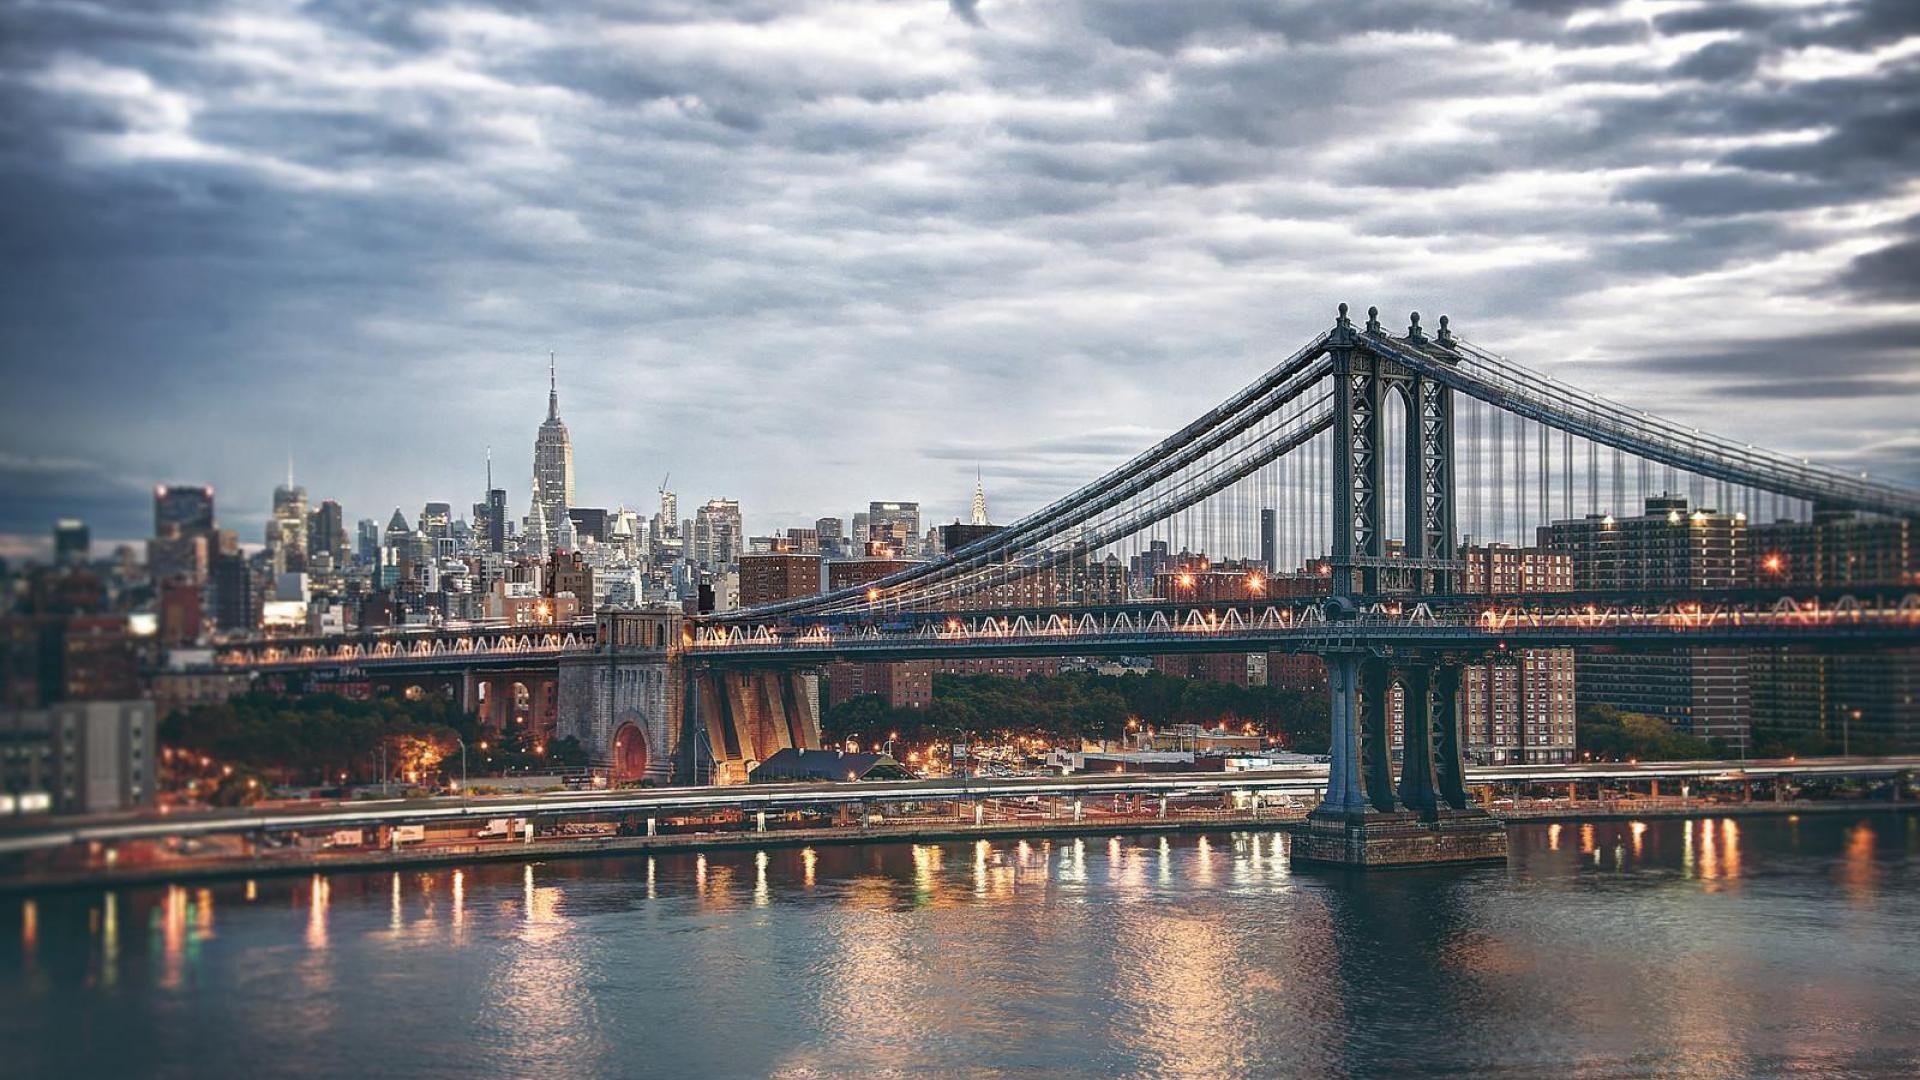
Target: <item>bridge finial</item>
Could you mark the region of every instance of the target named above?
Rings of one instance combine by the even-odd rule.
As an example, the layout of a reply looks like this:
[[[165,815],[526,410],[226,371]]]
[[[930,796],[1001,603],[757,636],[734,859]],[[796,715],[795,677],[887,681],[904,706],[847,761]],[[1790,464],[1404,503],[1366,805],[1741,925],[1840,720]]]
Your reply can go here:
[[[1378,310],[1377,306],[1370,306],[1368,309],[1368,320],[1366,326],[1366,332],[1376,334],[1381,332],[1381,327],[1378,318]]]
[[[1422,342],[1426,340],[1419,324],[1420,314],[1416,311],[1410,314],[1410,323],[1405,339],[1412,342]]]
[[[1338,312],[1335,325],[1328,335],[1328,344],[1338,347],[1352,347],[1357,341],[1352,324],[1348,316],[1349,306],[1343,302],[1338,304]]]
[[[1436,337],[1437,344],[1451,348],[1455,342],[1450,329],[1448,316],[1443,314],[1439,319],[1439,328]]]

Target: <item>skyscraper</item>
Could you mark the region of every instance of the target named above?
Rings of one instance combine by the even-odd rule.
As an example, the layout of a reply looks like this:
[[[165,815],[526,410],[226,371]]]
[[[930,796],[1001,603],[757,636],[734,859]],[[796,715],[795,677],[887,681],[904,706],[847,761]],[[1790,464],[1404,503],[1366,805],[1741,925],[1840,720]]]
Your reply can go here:
[[[308,519],[306,489],[294,485],[290,465],[287,484],[274,489],[272,516],[267,524],[265,540],[273,571],[279,573],[302,571],[306,566]]]
[[[76,566],[85,564],[90,554],[90,531],[85,522],[74,518],[60,518],[55,523],[53,529],[54,560],[57,566]]]
[[[381,545],[379,525],[372,519],[360,519],[357,525],[356,556],[362,565],[374,566],[379,563],[379,553]]]
[[[506,549],[507,503],[507,492],[503,489],[494,488],[488,491],[486,522],[486,543],[488,552],[504,553]]]
[[[216,625],[224,631],[251,632],[259,626],[263,596],[257,586],[247,559],[243,554],[222,552],[210,559],[211,603]]]
[[[540,505],[545,547],[551,551],[558,543],[559,524],[567,519],[567,508],[572,504],[574,492],[573,455],[569,433],[558,412],[557,395],[557,377],[552,354],[550,354],[550,389],[547,415],[539,429],[535,442],[532,500]]]
[[[889,502],[875,501],[870,503],[867,518],[867,540],[869,544],[883,544],[893,556],[909,556],[919,553],[921,526],[918,502]]]
[[[700,565],[713,570],[724,570],[738,562],[743,549],[743,525],[739,504],[736,500],[714,498],[697,509],[693,527],[693,557]]]
[[[989,525],[987,506],[983,483],[983,477],[977,469],[976,478],[976,489],[973,496],[970,519],[970,525],[981,526]]]
[[[837,517],[824,517],[816,520],[814,529],[819,550],[826,554],[843,554],[845,545],[844,520]]]
[[[668,478],[663,478],[662,486],[659,491],[660,504],[659,519],[667,537],[678,536],[677,495],[665,485]]]
[[[213,487],[196,485],[162,485],[155,488],[154,503],[154,537],[165,537],[173,535],[168,526],[176,528],[180,534],[210,535],[215,527]]]
[[[333,567],[338,568],[344,564],[347,554],[347,542],[342,508],[336,501],[329,499],[321,502],[310,514],[306,549],[310,557],[324,552],[331,556]]]

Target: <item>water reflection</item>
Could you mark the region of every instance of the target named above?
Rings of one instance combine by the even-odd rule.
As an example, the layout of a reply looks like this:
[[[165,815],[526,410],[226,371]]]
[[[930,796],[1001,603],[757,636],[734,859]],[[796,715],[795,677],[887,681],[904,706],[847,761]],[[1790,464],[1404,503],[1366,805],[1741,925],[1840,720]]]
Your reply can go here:
[[[331,883],[327,876],[315,873],[311,878],[305,941],[308,949],[315,952],[325,950],[328,944],[327,927],[327,909],[330,901]],[[399,877],[397,872],[394,876],[394,904],[393,917],[397,929],[400,916],[399,907]]]
[[[1863,822],[1853,826],[1846,834],[1841,879],[1850,898],[1858,905],[1873,901],[1881,872],[1875,858],[1875,833],[1868,823]]]
[[[1909,818],[1805,815],[1798,822],[1757,817],[1516,828],[1512,868],[1357,874],[1292,871],[1279,833],[1164,835],[763,849],[291,878],[0,902],[21,929],[0,941],[0,965],[34,977],[0,979],[0,1036],[25,1047],[22,1074],[229,1073],[270,1052],[279,1072],[318,1074],[348,1045],[395,1072],[541,1075],[997,1074],[1080,1075],[1350,1075],[1481,1071],[1504,1061],[1526,1074],[1605,1075],[1658,1072],[1663,1061],[1703,1074],[1906,1073],[1920,1049],[1920,1019],[1900,1004],[1920,998],[1920,836]],[[71,1049],[82,1068],[52,1069],[41,1031],[62,1031],[80,1014],[129,1036]],[[234,1058],[155,1036],[188,1016],[217,1016]]]

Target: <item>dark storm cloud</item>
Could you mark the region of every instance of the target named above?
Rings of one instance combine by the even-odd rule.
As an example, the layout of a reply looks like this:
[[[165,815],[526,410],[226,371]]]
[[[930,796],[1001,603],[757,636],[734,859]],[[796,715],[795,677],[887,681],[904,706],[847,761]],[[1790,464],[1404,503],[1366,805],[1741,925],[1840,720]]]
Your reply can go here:
[[[1712,218],[1802,209],[1835,201],[1840,194],[1826,185],[1740,172],[1720,172],[1698,175],[1670,175],[1627,182],[1618,189],[1616,197],[1625,202],[1647,202],[1678,218]]]
[[[1700,342],[1688,351],[1646,356],[1631,361],[1629,365],[1647,371],[1681,371],[1719,379],[1730,377],[1747,380],[1748,384],[1776,380],[1783,384],[1828,383],[1832,380],[1874,382],[1877,376],[1920,375],[1920,319],[1854,326],[1791,336]]]
[[[1907,303],[1920,302],[1920,237],[1914,237],[1868,252],[1853,259],[1839,279],[1843,286],[1865,297]],[[1907,222],[1908,233],[1920,232],[1920,218]]]
[[[1749,4],[1729,3],[1709,3],[1677,11],[1664,12],[1654,17],[1653,25],[1661,33],[1671,35],[1720,31],[1756,31],[1772,26],[1790,17],[1780,9]]]
[[[0,469],[0,532],[43,536],[55,505],[84,510],[99,536],[143,526],[146,484],[201,479],[219,486],[221,515],[252,541],[289,450],[315,497],[339,497],[356,517],[475,497],[486,444],[519,512],[552,348],[586,504],[641,503],[670,468],[686,502],[720,491],[742,498],[755,532],[884,497],[920,497],[931,521],[964,513],[977,463],[1003,520],[1117,464],[1253,377],[1325,324],[1336,301],[1438,311],[1524,363],[1607,357],[1591,374],[1637,400],[1706,411],[1732,387],[1749,437],[1789,430],[1810,449],[1908,446],[1916,410],[1915,233],[1875,223],[1909,219],[1920,117],[1919,4],[1838,1],[1809,9],[1698,3],[1644,19],[1618,3],[1367,0],[1348,4],[1089,0],[1053,5],[813,0],[304,4],[208,2],[0,7],[0,346],[9,388],[0,409],[0,462],[84,461],[82,473]]]
[[[1675,65],[1671,70],[1675,76],[1712,81],[1723,81],[1747,78],[1754,73],[1764,52],[1763,48],[1750,43],[1735,41],[1720,41],[1707,45]]]
[[[1814,378],[1752,383],[1732,383],[1722,387],[1722,392],[1735,397],[1793,400],[1858,398],[1911,395],[1920,390],[1920,383],[1912,379],[1878,378]]]

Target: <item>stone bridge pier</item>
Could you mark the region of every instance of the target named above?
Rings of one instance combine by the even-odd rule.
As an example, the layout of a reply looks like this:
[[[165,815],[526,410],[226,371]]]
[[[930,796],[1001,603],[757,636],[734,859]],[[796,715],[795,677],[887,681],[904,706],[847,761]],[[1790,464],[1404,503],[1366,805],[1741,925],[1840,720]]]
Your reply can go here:
[[[1450,863],[1503,862],[1507,855],[1506,826],[1472,803],[1465,788],[1461,749],[1459,699],[1462,658],[1440,656],[1385,656],[1366,649],[1326,653],[1329,676],[1332,739],[1327,793],[1323,802],[1295,832],[1291,856],[1296,861],[1358,867],[1405,866]],[[1397,686],[1404,701],[1404,742],[1400,773],[1396,779],[1389,750],[1389,705]]]
[[[601,613],[594,652],[568,654],[559,660],[557,737],[575,736],[587,751],[592,768],[606,774],[613,785],[743,783],[752,769],[778,750],[791,747],[816,749],[821,746],[817,675],[788,669],[730,669],[688,663],[684,650],[691,633],[687,617],[677,606]]]
[[[689,729],[701,734],[704,744],[697,749],[708,760],[689,763],[701,782],[742,783],[759,763],[785,748],[820,749],[819,679],[816,673],[785,669],[695,669],[688,672]]]
[[[680,657],[685,616],[678,607],[601,612],[594,652],[563,655],[558,666],[556,737],[575,737],[587,752],[590,768],[606,775],[611,786],[665,785],[675,781],[675,765],[682,729],[682,663]]]

